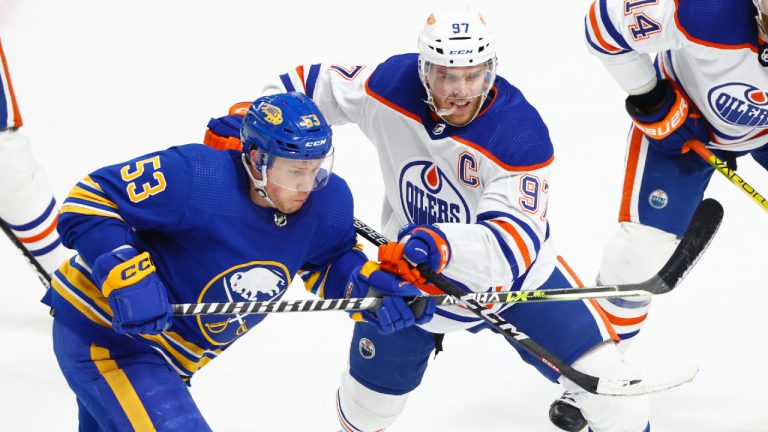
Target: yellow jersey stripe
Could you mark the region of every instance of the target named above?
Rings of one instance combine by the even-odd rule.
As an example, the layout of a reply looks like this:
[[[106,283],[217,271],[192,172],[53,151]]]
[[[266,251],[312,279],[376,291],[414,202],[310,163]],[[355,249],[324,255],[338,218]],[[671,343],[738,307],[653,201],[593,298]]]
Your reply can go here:
[[[65,202],[60,211],[61,214],[66,213],[74,213],[95,216],[111,217],[119,220],[124,221],[122,217],[119,214],[101,209],[87,206],[82,204],[69,202]]]
[[[69,194],[68,197],[81,199],[94,202],[111,208],[118,209],[118,206],[112,201],[102,196],[96,194],[80,187],[76,185],[72,189]]]
[[[61,281],[58,278],[56,274],[52,278],[52,287],[58,294],[89,319],[104,327],[111,328],[111,320],[103,316],[89,304],[83,301]]]

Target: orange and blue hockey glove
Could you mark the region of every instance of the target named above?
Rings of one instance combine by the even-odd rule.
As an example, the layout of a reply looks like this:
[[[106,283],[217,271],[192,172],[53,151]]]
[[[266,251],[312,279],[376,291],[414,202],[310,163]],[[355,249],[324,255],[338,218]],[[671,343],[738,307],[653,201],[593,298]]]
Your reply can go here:
[[[402,254],[405,260],[413,266],[424,264],[437,273],[442,272],[449,262],[451,257],[451,249],[445,234],[440,229],[433,225],[425,225],[415,226],[410,224],[403,228],[398,236],[399,243],[403,245]]]
[[[636,126],[647,138],[651,145],[667,154],[676,155],[686,153],[689,149],[686,143],[693,139],[708,143],[710,134],[705,121],[686,97],[667,80],[659,80],[654,88],[645,94],[628,96],[625,102],[626,109]]]

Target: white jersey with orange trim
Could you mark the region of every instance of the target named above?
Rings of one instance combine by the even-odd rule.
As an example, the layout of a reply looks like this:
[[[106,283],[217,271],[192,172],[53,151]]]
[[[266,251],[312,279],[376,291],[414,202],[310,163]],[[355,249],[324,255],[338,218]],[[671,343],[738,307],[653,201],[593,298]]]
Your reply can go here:
[[[425,102],[425,91],[418,77],[416,53],[393,56],[376,67],[318,64],[300,67],[280,76],[280,81],[264,91],[301,91],[312,97],[330,124],[356,123],[377,149],[386,192],[382,218],[383,232],[393,240],[401,227],[407,224],[436,224],[447,236],[453,254],[443,273],[467,291],[482,292],[492,290],[534,290],[548,279],[554,268],[557,256],[551,240],[546,216],[549,171],[553,158],[553,149],[546,126],[538,113],[515,87],[498,77],[478,117],[466,127],[453,127],[434,116]],[[441,332],[472,327],[480,322],[474,314],[458,307],[440,309],[434,319],[423,327],[429,331]]]
[[[22,126],[22,120],[14,92],[4,51],[0,41],[0,185],[0,222],[7,226],[27,250],[50,275],[62,261],[73,254],[62,245],[56,229],[58,208],[43,168],[34,160],[30,147],[29,140],[17,130]]]
[[[761,62],[757,52],[763,53],[763,63],[768,66],[768,52],[759,45],[757,27],[755,21],[756,10],[751,0],[594,0],[585,18],[585,34],[589,50],[600,59],[619,85],[630,94],[642,94],[654,87],[657,78],[671,79],[687,95],[709,124],[712,136],[710,146],[730,150],[750,150],[764,145],[768,139],[764,136],[768,131],[768,70]],[[649,55],[658,53],[655,64]]]

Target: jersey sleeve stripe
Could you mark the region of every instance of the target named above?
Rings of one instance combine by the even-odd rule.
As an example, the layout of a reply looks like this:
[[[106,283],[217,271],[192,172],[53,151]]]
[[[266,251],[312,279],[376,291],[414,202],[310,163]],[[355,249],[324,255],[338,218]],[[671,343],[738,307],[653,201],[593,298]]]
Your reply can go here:
[[[282,74],[280,75],[280,79],[287,92],[292,92],[296,91],[296,90],[293,84],[290,79],[289,75],[286,73],[287,74]]]
[[[631,51],[632,49],[625,40],[622,36],[620,32],[615,28],[609,17],[609,14],[607,8],[606,0],[596,0],[599,4],[599,11],[602,22],[608,34],[618,46],[624,49],[624,50]]]
[[[303,90],[303,91],[306,95],[306,85],[304,75],[304,65],[300,65],[295,68],[296,74],[301,82]]]
[[[3,93],[4,100],[0,103],[0,130],[11,128],[17,128],[23,125],[23,123],[16,100],[12,84],[10,79],[10,75],[3,49],[0,40],[0,61],[2,64],[2,70],[0,70],[0,93]]]
[[[60,245],[61,243],[61,239],[57,237],[56,240],[47,246],[43,248],[39,249],[30,249],[30,253],[35,257],[42,256],[50,252]]]
[[[503,253],[508,263],[513,274],[513,279],[517,279],[520,273],[518,264],[516,259],[512,251],[509,247],[507,243],[503,238],[499,232],[488,223],[484,221],[478,221],[477,224],[481,225],[487,228],[492,234],[495,238]]]
[[[35,235],[24,237],[18,235],[18,240],[24,243],[33,243],[43,239],[54,231],[56,227],[58,219],[58,214],[49,225],[49,226],[39,233]]]
[[[56,205],[55,199],[52,199],[49,204],[40,216],[29,222],[24,224],[19,225],[15,225],[11,224],[6,221],[6,225],[15,231],[19,232],[24,231],[28,231],[38,226],[50,216],[54,209]]]
[[[531,255],[529,251],[528,247],[523,239],[514,226],[509,223],[502,220],[495,219],[488,221],[497,225],[501,228],[508,234],[512,237],[516,245],[518,250],[522,256],[524,264],[526,269],[530,267],[531,263]]]
[[[118,208],[117,204],[107,198],[102,194],[97,194],[83,188],[78,183],[70,192],[68,198],[73,198],[81,200],[85,202],[91,202],[117,210]]]
[[[72,202],[66,199],[60,211],[61,214],[70,213],[80,214],[92,216],[99,216],[113,218],[122,221],[124,221],[120,215],[116,213],[95,208],[75,202]]]
[[[591,32],[594,37],[603,50],[607,51],[610,54],[619,54],[626,51],[609,43],[603,36],[598,22],[595,9],[596,4],[592,3],[589,11],[588,18],[589,26],[592,32]],[[587,35],[589,38],[589,33]]]
[[[514,222],[521,227],[530,239],[533,245],[533,249],[537,252],[540,248],[540,242],[539,238],[531,227],[520,219],[511,214],[503,212],[493,211],[489,211],[477,215],[477,219],[486,221],[491,219],[506,218]],[[545,239],[549,236],[545,235]]]
[[[319,75],[321,64],[314,64],[310,66],[308,76],[306,82],[306,95],[310,98],[314,98],[314,92],[315,88]]]

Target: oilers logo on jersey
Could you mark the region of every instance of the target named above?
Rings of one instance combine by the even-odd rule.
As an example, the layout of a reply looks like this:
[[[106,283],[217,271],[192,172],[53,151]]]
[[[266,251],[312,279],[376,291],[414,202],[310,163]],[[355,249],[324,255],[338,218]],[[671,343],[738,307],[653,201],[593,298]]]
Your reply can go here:
[[[405,214],[410,222],[419,225],[445,222],[456,223],[471,223],[468,205],[456,187],[439,167],[430,161],[418,160],[406,163],[400,172],[399,181],[401,205]]]
[[[282,264],[275,262],[261,262],[257,261],[233,267],[213,278],[202,291],[199,299],[200,303],[215,302],[247,302],[275,300],[282,296],[289,285],[290,279],[287,269]],[[198,316],[197,321],[202,333],[209,342],[218,345],[227,345],[261,321],[263,317],[256,315],[239,314],[232,316]]]
[[[752,126],[756,128],[765,127],[768,123],[768,110],[766,106],[768,102],[768,93],[750,84],[738,82],[732,82],[712,88],[708,93],[708,100],[711,109],[721,120],[729,124],[739,126]]]

